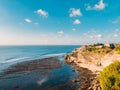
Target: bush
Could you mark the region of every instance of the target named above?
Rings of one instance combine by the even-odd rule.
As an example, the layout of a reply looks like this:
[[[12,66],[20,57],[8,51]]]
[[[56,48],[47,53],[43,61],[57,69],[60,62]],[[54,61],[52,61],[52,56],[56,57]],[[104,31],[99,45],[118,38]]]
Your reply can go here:
[[[115,49],[120,55],[120,44],[117,44],[115,48]]]
[[[78,56],[76,52],[74,52],[70,55],[77,58],[77,56]]]
[[[103,70],[100,74],[100,83],[102,90],[120,90],[120,62],[116,62],[112,64],[111,64],[105,68]]]
[[[97,43],[92,46],[95,46],[104,45],[101,43]]]

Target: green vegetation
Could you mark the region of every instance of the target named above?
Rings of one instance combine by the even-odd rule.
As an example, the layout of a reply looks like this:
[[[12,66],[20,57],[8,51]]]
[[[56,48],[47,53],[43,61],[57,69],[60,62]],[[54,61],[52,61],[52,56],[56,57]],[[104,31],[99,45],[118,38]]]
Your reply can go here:
[[[115,45],[114,44],[110,44],[110,48],[113,49],[115,48]]]
[[[102,90],[120,90],[120,62],[116,62],[112,64],[111,64],[105,68],[103,70],[100,74],[100,83]]]
[[[105,45],[101,43],[97,43],[92,46],[96,46]]]
[[[71,56],[78,58],[76,57],[78,56],[76,52],[71,53]]]
[[[115,48],[115,49],[120,55],[120,44],[117,44]]]
[[[111,51],[112,51],[112,49],[108,47],[98,48],[93,47],[89,47],[85,49],[88,51],[94,53],[98,53],[104,56],[105,55]]]

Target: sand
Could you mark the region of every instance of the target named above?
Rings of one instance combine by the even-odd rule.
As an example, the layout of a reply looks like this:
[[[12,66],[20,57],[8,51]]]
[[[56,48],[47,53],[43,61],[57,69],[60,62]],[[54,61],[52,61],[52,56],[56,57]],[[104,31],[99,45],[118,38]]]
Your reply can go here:
[[[76,63],[77,66],[80,67],[86,68],[90,70],[94,73],[98,73],[98,75],[100,71],[101,71],[107,66],[116,61],[120,61],[120,54],[114,53],[115,54],[110,55],[112,54],[107,54],[106,56],[101,59],[101,66],[98,66],[94,64],[89,63],[91,64],[87,63]]]

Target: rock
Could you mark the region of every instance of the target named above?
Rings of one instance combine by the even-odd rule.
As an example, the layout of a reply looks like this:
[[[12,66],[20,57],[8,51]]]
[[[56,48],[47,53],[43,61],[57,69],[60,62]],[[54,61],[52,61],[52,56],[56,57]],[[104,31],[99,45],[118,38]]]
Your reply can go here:
[[[13,90],[21,90],[19,86],[15,86],[14,88],[13,86]]]
[[[74,68],[72,71],[73,72],[75,72]]]
[[[72,80],[73,83],[76,83],[77,81],[77,79]]]

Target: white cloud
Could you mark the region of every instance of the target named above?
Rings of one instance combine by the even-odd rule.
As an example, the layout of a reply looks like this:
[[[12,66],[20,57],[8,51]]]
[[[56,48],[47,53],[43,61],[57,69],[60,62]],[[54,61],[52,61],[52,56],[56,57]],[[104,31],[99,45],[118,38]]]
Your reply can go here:
[[[72,23],[75,24],[76,24],[76,25],[81,23],[79,19],[77,19]]]
[[[103,10],[106,6],[106,4],[102,1],[104,0],[100,0],[97,5],[96,3],[93,8],[92,6],[91,8],[90,4],[85,5],[87,6],[86,9],[87,10]]]
[[[118,33],[119,33],[119,29],[115,29],[115,32]]]
[[[27,18],[26,17],[25,22],[29,23],[33,22],[29,19]]]
[[[82,14],[80,10],[81,9],[70,8],[69,13],[70,13],[69,16],[71,17],[82,16]]]
[[[83,41],[84,39],[86,43],[91,44],[101,42],[102,43],[104,39],[103,35],[98,33],[98,31],[92,30],[89,31],[83,34]]]
[[[117,39],[118,35],[119,34],[114,34],[114,38],[115,36]]]
[[[75,27],[74,29],[73,27],[72,31],[76,31]]]
[[[104,2],[102,1],[104,0],[99,0],[101,1],[97,4],[95,4],[94,9],[99,10],[103,10],[105,7],[106,6]]]
[[[63,35],[65,33],[63,31],[59,31],[57,32],[59,35]]]
[[[114,32],[115,32],[113,36],[116,38],[119,37],[120,34],[119,29],[115,29]]]
[[[74,34],[66,33],[62,30],[58,31],[60,32],[53,33],[49,32],[45,33],[37,32],[25,32],[25,29],[20,32],[15,32],[15,30],[21,30],[18,28],[12,27],[6,28],[8,27],[0,27],[1,28],[0,31],[0,41],[1,41],[0,45],[70,45],[77,44],[81,45],[82,44],[87,44],[100,42],[102,43],[106,42],[115,43],[120,42],[120,33],[118,31],[120,30],[118,30],[119,28],[115,30],[110,31],[108,32],[110,33],[106,32],[105,33],[100,30],[101,31],[93,29],[85,31],[82,32],[76,35]],[[34,31],[35,30],[30,28],[30,30]],[[62,32],[64,34],[60,35],[62,34],[58,34]],[[97,38],[100,37],[101,37],[102,35],[102,38]],[[116,34],[118,35],[115,35]]]
[[[88,31],[82,35],[84,35],[84,37],[85,37],[89,40],[95,42],[100,42],[97,40],[102,40],[103,36],[104,35],[100,34],[98,30],[93,30],[95,29]]]
[[[44,10],[40,9],[34,12],[36,13],[43,17],[48,17],[48,12]]]
[[[102,38],[102,36],[103,35],[99,34],[98,33],[97,38]]]
[[[91,39],[95,38],[93,37],[95,36],[90,36]]]

